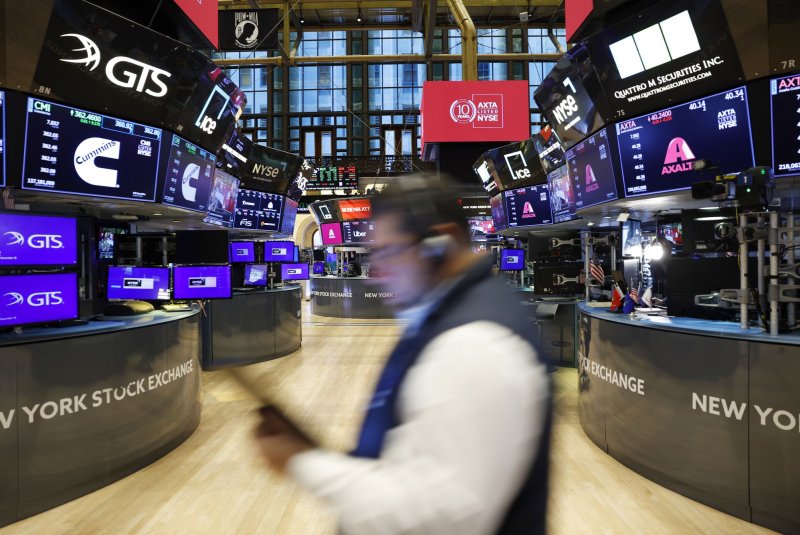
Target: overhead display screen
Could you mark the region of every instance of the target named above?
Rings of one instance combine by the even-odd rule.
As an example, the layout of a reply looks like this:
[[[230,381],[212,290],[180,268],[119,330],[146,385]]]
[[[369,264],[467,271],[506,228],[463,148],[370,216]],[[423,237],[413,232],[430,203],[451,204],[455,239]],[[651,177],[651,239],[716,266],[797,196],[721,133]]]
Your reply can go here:
[[[222,149],[219,154],[221,162],[225,165],[228,171],[237,176],[241,176],[245,169],[253,144],[251,140],[243,135],[240,131],[235,129],[230,134],[227,141],[222,145]]]
[[[2,212],[0,218],[0,267],[21,266],[37,266],[41,265],[58,266],[67,266],[76,265],[78,261],[78,243],[77,220],[73,218],[45,216]]]
[[[620,122],[616,126],[625,196],[633,196],[687,189],[695,182],[703,180],[703,173],[692,170],[692,161],[703,159],[718,167],[723,174],[742,171],[752,166],[754,161],[746,89],[743,87],[656,112],[646,116]]]
[[[248,159],[243,168],[239,166],[240,172],[239,176],[242,182],[242,186],[246,188],[261,191],[284,194],[289,190],[289,186],[295,181],[303,159],[297,155],[252,143]]]
[[[531,138],[535,150],[538,154],[544,172],[548,174],[565,164],[565,156],[564,151],[553,130],[548,124]]]
[[[279,231],[283,204],[283,196],[269,193],[245,189],[240,189],[237,200],[236,212],[234,222],[234,228],[267,231]]]
[[[298,202],[290,198],[284,198],[284,204],[283,215],[281,221],[281,225],[280,232],[289,236],[293,235],[297,213],[298,213]]]
[[[45,274],[0,276],[0,295],[2,295],[3,306],[0,310],[0,327],[13,326],[74,319],[79,317],[78,273],[62,273],[60,274]]]
[[[498,232],[508,228],[508,224],[503,201],[501,194],[490,198],[490,206],[495,229]]]
[[[213,225],[231,228],[233,224],[235,211],[239,190],[239,180],[236,178],[216,168],[210,197],[207,215],[203,221]]]
[[[571,48],[557,63],[535,92],[534,98],[564,148],[570,147],[601,127],[605,124],[605,118],[609,112],[592,63],[586,48],[580,44]]]
[[[27,112],[22,189],[151,202],[155,201],[157,174],[162,135],[161,129],[74,108],[30,97],[27,102]]]
[[[224,266],[177,266],[173,269],[174,299],[228,299],[232,297],[231,276],[231,268],[228,264]]]
[[[607,131],[604,129],[579,144],[568,150],[566,154],[568,171],[574,192],[576,210],[609,201],[618,199],[618,195],[612,160],[613,155],[608,138]]]
[[[325,245],[335,245],[342,244],[343,242],[342,228],[340,223],[325,223],[320,226],[320,231],[322,243]]]
[[[376,239],[376,235],[374,223],[371,221],[347,221],[342,223],[343,237],[343,243],[348,244],[374,243]]]
[[[794,75],[777,79],[770,81],[772,127],[773,167],[775,176],[800,174],[800,75]]]
[[[216,156],[202,148],[176,135],[172,135],[169,157],[166,168],[166,175],[162,199],[164,204],[201,212],[207,212],[215,168]]]
[[[334,198],[330,200],[322,201],[318,201],[311,204],[309,206],[311,213],[314,218],[316,223],[319,224],[341,220],[341,213],[339,209],[339,205]]]
[[[108,270],[107,299],[157,300],[170,300],[170,268],[148,268],[127,266],[123,267],[109,266]]]
[[[333,166],[331,167],[321,167],[316,169],[311,178],[307,183],[305,190],[322,190],[345,189],[358,189],[358,172],[356,166]]]
[[[495,171],[494,178],[500,190],[505,190],[531,184],[540,184],[546,182],[546,174],[543,169],[541,161],[538,156],[538,151],[530,138],[520,143],[510,144],[493,149],[484,154],[491,160]]]
[[[645,10],[634,10],[629,17],[591,37],[588,42],[593,63],[597,71],[614,116],[619,119],[646,113],[650,111],[739,84],[744,80],[742,70],[724,11],[718,0],[661,0],[648,5]]]
[[[0,186],[4,186],[6,183],[6,168],[5,145],[5,93],[0,90]]]
[[[555,223],[565,222],[575,218],[575,195],[573,185],[568,173],[567,166],[562,166],[548,175],[548,183],[553,221]]]
[[[553,223],[547,183],[543,185],[533,186],[502,192],[502,196],[505,203],[506,214],[509,228],[521,226],[533,226],[549,224]]]

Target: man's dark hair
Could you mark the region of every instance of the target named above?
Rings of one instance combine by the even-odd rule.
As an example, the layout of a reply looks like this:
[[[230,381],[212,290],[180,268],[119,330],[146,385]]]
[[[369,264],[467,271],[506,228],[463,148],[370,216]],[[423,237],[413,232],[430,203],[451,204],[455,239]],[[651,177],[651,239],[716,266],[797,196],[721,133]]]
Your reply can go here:
[[[459,201],[458,191],[452,180],[423,175],[411,175],[397,178],[373,199],[373,212],[375,216],[396,215],[400,216],[402,231],[424,238],[431,234],[431,227],[446,223],[456,223],[466,236],[470,236],[469,225]]]

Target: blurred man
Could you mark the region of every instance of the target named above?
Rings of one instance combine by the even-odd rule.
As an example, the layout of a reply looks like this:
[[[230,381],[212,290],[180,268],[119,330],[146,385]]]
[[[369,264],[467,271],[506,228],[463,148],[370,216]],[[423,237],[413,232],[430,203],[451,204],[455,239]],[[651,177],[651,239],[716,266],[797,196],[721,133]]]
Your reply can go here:
[[[257,434],[263,453],[272,466],[285,471],[337,510],[341,532],[348,534],[533,534],[545,532],[550,415],[550,387],[545,365],[538,358],[527,317],[516,296],[490,274],[491,260],[472,254],[468,226],[453,191],[447,185],[417,176],[401,178],[374,200],[373,210],[378,237],[371,258],[384,288],[395,296],[392,303],[408,322],[403,336],[388,360],[371,401],[355,451],[348,455],[316,448],[276,412],[266,410]]]

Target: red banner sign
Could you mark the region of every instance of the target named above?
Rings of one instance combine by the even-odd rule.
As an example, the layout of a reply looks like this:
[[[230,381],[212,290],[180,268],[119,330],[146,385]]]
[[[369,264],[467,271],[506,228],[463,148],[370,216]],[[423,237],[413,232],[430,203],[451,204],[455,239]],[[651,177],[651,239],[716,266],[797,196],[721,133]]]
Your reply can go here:
[[[216,49],[219,47],[218,30],[218,12],[219,4],[218,0],[175,0],[175,2],[186,14],[189,18],[213,45]]]
[[[590,14],[592,13],[594,6],[593,0],[566,0],[565,11],[566,35],[567,41],[570,41],[575,33]]]
[[[354,199],[350,200],[338,200],[338,203],[341,214],[342,220],[347,220],[370,219],[372,216],[372,208],[370,199]]]

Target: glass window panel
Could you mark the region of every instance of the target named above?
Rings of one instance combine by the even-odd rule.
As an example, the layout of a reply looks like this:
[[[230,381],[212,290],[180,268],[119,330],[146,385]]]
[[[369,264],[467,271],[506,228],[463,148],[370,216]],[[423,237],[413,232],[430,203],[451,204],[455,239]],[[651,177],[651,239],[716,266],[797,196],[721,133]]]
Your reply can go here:
[[[381,89],[369,89],[369,110],[378,110],[382,109],[381,100]]]
[[[332,152],[332,136],[330,132],[321,132],[321,139],[320,156],[326,157],[331,156]]]
[[[381,65],[372,65],[368,65],[369,87],[381,87]]]
[[[252,68],[240,68],[239,71],[240,76],[239,81],[240,81],[239,86],[242,89],[253,89],[253,75]]]
[[[345,128],[337,128],[336,132],[336,136],[340,138],[346,138],[347,136],[347,129]],[[338,122],[338,117],[337,119],[337,124]]]
[[[336,141],[336,146],[337,150],[346,150],[347,148],[347,140],[345,139],[341,139]]]
[[[311,117],[302,117],[302,126],[309,126],[312,124],[312,120]]]
[[[433,63],[432,66],[432,79],[435,81],[442,81],[444,78],[444,72],[443,74],[444,69],[443,64],[439,63]]]
[[[289,89],[302,89],[302,73],[299,67],[289,67]]]
[[[390,115],[383,115],[385,116],[381,116],[381,124],[392,124],[392,116]]]
[[[391,110],[398,109],[397,94],[395,88],[384,88],[382,92],[383,103],[382,104],[384,110]]]
[[[358,88],[362,87],[363,81],[363,65],[352,65],[352,85],[354,88]]]
[[[402,133],[402,155],[411,155],[413,151],[412,140],[412,132],[405,130]]]
[[[300,151],[300,142],[298,141],[290,141],[289,146],[289,151],[295,153],[299,153]]]
[[[331,111],[333,107],[333,95],[332,91],[328,90],[319,90],[317,94],[318,94],[318,107],[319,111]]]
[[[450,63],[448,66],[448,79],[451,81],[461,81],[462,77],[462,65],[459,63]]]
[[[448,49],[449,53],[456,54],[461,54],[461,38],[459,30],[450,29],[448,32]]]
[[[317,87],[318,68],[313,66],[309,66],[307,67],[301,67],[302,71],[303,83],[303,89],[316,89]]]
[[[292,126],[299,126],[300,124],[300,118],[298,117],[290,117],[289,120],[289,125]],[[298,136],[293,136],[296,137]]]
[[[316,137],[314,132],[306,132],[304,135],[304,155],[307,157],[316,157],[316,144],[315,146]]]
[[[313,90],[303,91],[303,112],[314,112],[318,111],[317,92]]]
[[[362,140],[353,140],[353,155],[356,156],[363,156],[364,154],[364,144]]]

